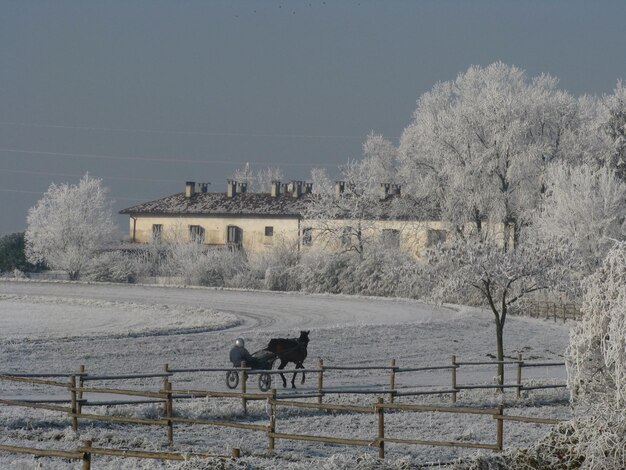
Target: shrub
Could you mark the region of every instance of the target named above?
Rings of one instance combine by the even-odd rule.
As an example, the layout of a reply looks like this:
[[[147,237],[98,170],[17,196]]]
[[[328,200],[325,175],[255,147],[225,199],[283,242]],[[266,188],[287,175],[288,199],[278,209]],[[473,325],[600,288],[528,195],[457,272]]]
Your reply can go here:
[[[7,272],[17,270],[24,272],[34,272],[39,271],[45,268],[44,263],[32,264],[27,261],[25,253],[25,239],[24,232],[20,232],[7,235],[0,238],[0,272]]]

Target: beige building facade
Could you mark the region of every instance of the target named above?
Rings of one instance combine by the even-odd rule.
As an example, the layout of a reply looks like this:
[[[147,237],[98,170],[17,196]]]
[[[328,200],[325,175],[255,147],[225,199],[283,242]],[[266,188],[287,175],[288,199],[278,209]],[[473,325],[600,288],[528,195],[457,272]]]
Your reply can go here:
[[[397,220],[389,217],[373,220],[336,219],[324,222],[305,219],[306,208],[313,197],[311,184],[295,181],[285,184],[273,181],[271,193],[248,193],[246,184],[228,180],[226,193],[209,193],[206,184],[198,184],[198,192],[194,182],[186,182],[184,192],[124,209],[119,213],[129,215],[129,235],[132,242],[141,243],[172,240],[193,241],[209,246],[239,248],[249,253],[261,253],[269,250],[278,243],[289,243],[303,251],[321,247],[329,250],[344,251],[358,245],[358,235],[368,241],[379,240],[389,246],[396,247],[421,259],[426,249],[445,240],[449,234],[449,229],[439,220]],[[492,235],[502,245],[509,232],[491,225]]]

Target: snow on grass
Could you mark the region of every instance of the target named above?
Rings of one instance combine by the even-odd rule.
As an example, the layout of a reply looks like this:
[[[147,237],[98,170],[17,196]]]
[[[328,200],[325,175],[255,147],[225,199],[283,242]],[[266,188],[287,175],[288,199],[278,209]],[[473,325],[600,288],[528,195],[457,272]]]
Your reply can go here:
[[[10,341],[40,339],[55,339],[79,337],[119,337],[176,334],[211,331],[235,326],[240,323],[234,315],[216,311],[208,308],[170,305],[151,305],[129,302],[57,297],[25,296],[0,294],[0,323],[1,339]]]
[[[387,365],[393,357],[401,368],[450,364],[450,354],[457,354],[457,360],[491,360],[495,347],[493,319],[489,313],[465,307],[436,308],[411,301],[305,295],[291,295],[203,289],[178,289],[137,286],[85,285],[70,283],[0,283],[0,351],[5,371],[21,372],[78,371],[78,364],[85,364],[89,373],[159,372],[166,362],[173,368],[204,367],[228,367],[228,352],[235,338],[242,335],[251,351],[263,348],[271,337],[296,337],[299,329],[311,329],[307,367],[314,368],[320,356],[326,365]],[[276,455],[268,455],[265,433],[228,428],[175,424],[175,451],[230,453],[230,447],[240,447],[247,457],[225,468],[250,469],[399,469],[429,461],[448,461],[473,453],[472,449],[387,445],[388,462],[378,462],[376,449],[279,440]],[[63,413],[0,406],[0,443],[51,448],[77,448],[81,439],[92,438],[95,446],[167,451],[164,427],[81,421],[79,437],[69,430],[69,422]],[[495,443],[495,420],[489,417],[427,413],[389,412],[386,417],[388,436]],[[560,361],[568,339],[567,325],[510,316],[505,329],[505,347],[508,358],[522,350],[527,361]],[[279,408],[277,430],[291,433],[374,438],[375,425],[374,415]],[[566,389],[529,391],[517,402],[511,389],[502,396],[491,390],[461,391],[458,396],[459,405],[492,407],[503,402],[506,414],[569,418]],[[269,419],[265,402],[249,402],[248,415],[243,415],[240,399],[197,399],[175,401],[174,413],[180,416],[204,419],[225,419],[266,425]],[[386,387],[390,381],[387,371],[328,371],[323,379],[326,387]],[[179,469],[220,468],[207,463],[165,463],[95,456],[94,460],[97,469],[142,468],[166,468]],[[396,386],[404,390],[450,387],[450,372],[445,371],[397,373]],[[170,377],[174,388],[224,390],[224,373],[184,373]],[[505,446],[526,446],[549,431],[549,426],[505,422]],[[41,462],[43,468],[76,469],[77,463],[0,454],[0,468],[32,468]],[[161,405],[153,404],[137,406],[85,407],[86,412],[149,418],[160,417]],[[465,366],[458,370],[458,384],[493,383],[495,366]],[[48,387],[0,381],[1,397],[50,396]],[[524,381],[563,383],[565,368],[524,368]],[[162,383],[159,377],[118,382],[105,380],[92,385],[158,391]],[[347,404],[372,405],[374,396],[342,394],[325,396],[325,401]],[[399,398],[399,402],[450,405],[450,395]],[[308,374],[304,386],[297,379],[298,391],[315,390],[317,374]],[[59,398],[69,398],[69,392],[61,388],[52,391]],[[249,378],[248,391],[257,391],[256,376]],[[507,367],[506,380],[513,383],[515,367]],[[184,328],[216,328],[212,331],[188,330]],[[283,393],[278,375],[273,384]]]

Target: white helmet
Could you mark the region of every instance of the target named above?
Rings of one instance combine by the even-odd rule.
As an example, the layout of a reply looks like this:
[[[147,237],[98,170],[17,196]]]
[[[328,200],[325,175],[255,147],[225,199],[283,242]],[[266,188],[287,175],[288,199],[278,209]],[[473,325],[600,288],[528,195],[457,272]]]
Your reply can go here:
[[[240,347],[244,347],[244,345],[245,343],[243,338],[237,338],[235,341],[235,346]]]

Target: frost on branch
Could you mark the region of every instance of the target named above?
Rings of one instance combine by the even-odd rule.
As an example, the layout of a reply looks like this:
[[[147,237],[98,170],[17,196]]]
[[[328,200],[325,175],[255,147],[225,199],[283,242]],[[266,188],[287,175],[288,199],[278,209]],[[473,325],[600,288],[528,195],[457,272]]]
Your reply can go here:
[[[553,428],[546,437],[530,448],[509,451],[497,456],[488,455],[478,456],[457,464],[454,468],[467,470],[490,469],[509,469],[518,470],[554,468],[561,469],[626,469],[626,246],[624,241],[610,250],[601,268],[586,281],[583,308],[583,319],[572,332],[566,358],[568,370],[568,384],[577,418]]]
[[[94,257],[113,237],[116,231],[109,204],[106,199],[106,189],[102,187],[100,179],[95,179],[85,175],[77,185],[62,184],[58,185],[52,184],[37,205],[29,210],[27,221],[28,227],[25,235],[26,241],[26,252],[29,262],[45,262],[50,268],[64,270],[72,280],[78,279],[82,271],[88,268]]]
[[[439,280],[431,295],[437,303],[447,302],[470,303],[484,306],[493,313],[495,326],[497,355],[498,361],[504,361],[504,328],[509,312],[519,307],[529,294],[544,289],[570,289],[570,274],[579,270],[571,261],[571,250],[561,244],[536,244],[529,240],[512,249],[506,249],[491,240],[482,240],[477,236],[453,240],[433,252],[430,259]],[[501,362],[498,366],[498,383],[504,384],[504,367]]]
[[[601,268],[586,281],[586,292],[582,308],[583,320],[572,332],[567,357],[570,388],[573,402],[578,406],[600,413],[618,411],[622,413],[626,402],[626,243],[622,242],[609,252]]]

